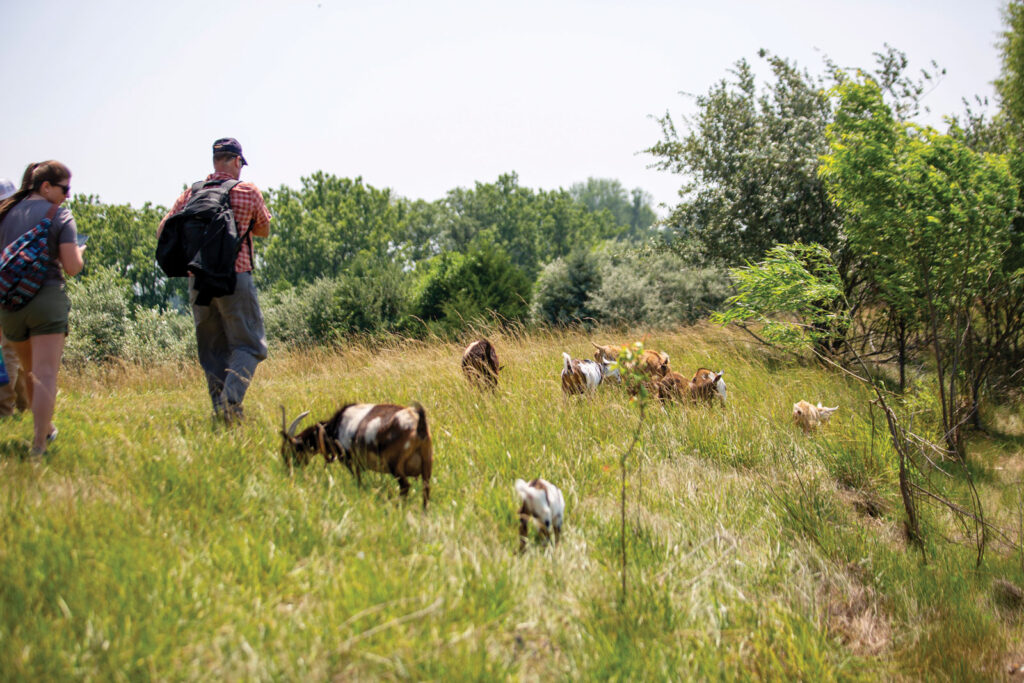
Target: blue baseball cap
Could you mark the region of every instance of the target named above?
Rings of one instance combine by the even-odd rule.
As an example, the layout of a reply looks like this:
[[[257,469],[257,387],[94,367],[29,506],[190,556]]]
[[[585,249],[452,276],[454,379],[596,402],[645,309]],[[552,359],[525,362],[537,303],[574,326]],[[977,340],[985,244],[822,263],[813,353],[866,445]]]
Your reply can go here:
[[[242,148],[239,142],[235,139],[230,137],[216,140],[213,144],[213,154],[224,153],[228,153],[236,155],[241,159],[243,165],[248,165],[242,153]]]

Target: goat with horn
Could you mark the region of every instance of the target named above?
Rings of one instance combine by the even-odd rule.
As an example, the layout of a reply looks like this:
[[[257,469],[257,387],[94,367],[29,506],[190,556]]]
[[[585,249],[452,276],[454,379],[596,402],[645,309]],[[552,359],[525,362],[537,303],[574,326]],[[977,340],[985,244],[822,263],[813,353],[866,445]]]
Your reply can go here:
[[[363,469],[390,474],[398,480],[402,497],[407,496],[410,486],[408,478],[420,477],[423,481],[423,505],[425,509],[429,500],[432,465],[432,440],[423,407],[415,402],[409,407],[390,404],[347,404],[326,421],[317,422],[296,434],[299,423],[308,415],[308,411],[302,413],[285,429],[286,413],[282,405],[282,458],[286,466],[307,464],[312,453],[320,453],[328,463],[339,460],[355,474],[357,481],[361,486],[361,473]]]

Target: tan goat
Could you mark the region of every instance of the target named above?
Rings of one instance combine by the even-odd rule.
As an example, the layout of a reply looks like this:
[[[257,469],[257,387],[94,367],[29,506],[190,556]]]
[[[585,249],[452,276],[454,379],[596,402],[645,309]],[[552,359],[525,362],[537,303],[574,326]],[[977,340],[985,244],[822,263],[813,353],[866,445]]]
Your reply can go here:
[[[797,403],[793,404],[793,416],[794,422],[802,428],[805,434],[809,433],[821,424],[828,422],[833,413],[838,410],[839,405],[831,408],[824,407],[820,401],[816,407],[803,399]]]

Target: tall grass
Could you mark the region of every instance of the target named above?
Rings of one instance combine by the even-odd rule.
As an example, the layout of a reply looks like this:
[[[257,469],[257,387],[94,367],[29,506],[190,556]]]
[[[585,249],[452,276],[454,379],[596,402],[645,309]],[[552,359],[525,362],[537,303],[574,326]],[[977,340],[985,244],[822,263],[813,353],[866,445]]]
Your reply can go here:
[[[1024,633],[1020,611],[998,606],[991,596],[994,578],[1024,585],[1019,555],[997,546],[977,571],[972,550],[957,543],[954,521],[925,507],[930,562],[905,547],[892,456],[880,424],[873,439],[867,390],[842,376],[767,353],[717,329],[693,329],[647,336],[646,345],[669,351],[673,367],[692,373],[699,365],[726,370],[730,399],[725,407],[650,406],[628,474],[627,511],[629,590],[624,601],[619,590],[618,460],[637,426],[638,411],[621,389],[604,385],[593,399],[566,399],[559,389],[561,351],[590,356],[589,338],[568,332],[491,334],[505,368],[495,393],[472,390],[459,374],[460,344],[432,341],[277,354],[261,366],[246,401],[247,422],[231,429],[211,423],[200,373],[194,363],[85,368],[62,375],[57,417],[61,435],[43,466],[23,461],[31,431],[28,415],[3,423],[0,448],[0,670],[4,679],[632,679],[991,679],[1020,654]],[[289,474],[279,459],[280,404],[293,416],[306,409],[323,418],[350,400],[424,404],[436,444],[431,506],[421,512],[416,482],[409,502],[400,500],[396,481],[369,474],[360,490],[345,468],[317,463]],[[556,482],[567,498],[566,532],[556,548],[534,542],[519,556],[514,478],[537,476]],[[1020,457],[1019,442],[991,456],[982,492],[998,518],[1015,520],[1019,499],[1005,492],[1011,470],[994,466]],[[791,404],[803,398],[842,406],[827,428],[807,439],[790,423]]]

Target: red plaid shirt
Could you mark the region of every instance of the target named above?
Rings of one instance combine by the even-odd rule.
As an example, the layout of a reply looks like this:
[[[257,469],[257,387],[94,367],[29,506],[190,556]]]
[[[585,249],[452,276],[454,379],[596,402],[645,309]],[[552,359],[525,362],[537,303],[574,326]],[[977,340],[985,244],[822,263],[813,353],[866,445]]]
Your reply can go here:
[[[271,216],[260,191],[253,183],[241,182],[230,191],[230,203],[240,235],[249,229],[250,220],[256,219],[252,229],[252,235],[263,237],[269,236],[269,223]],[[235,264],[235,272],[247,272],[252,270],[252,238],[248,235],[240,251]],[[187,188],[175,202],[161,222],[160,229],[169,217],[183,209],[191,195],[191,188]],[[222,172],[214,172],[208,176],[206,180],[232,180],[231,176]]]

